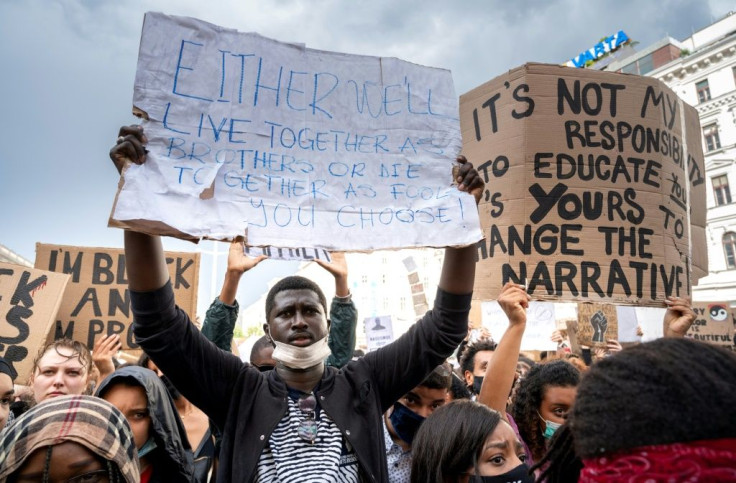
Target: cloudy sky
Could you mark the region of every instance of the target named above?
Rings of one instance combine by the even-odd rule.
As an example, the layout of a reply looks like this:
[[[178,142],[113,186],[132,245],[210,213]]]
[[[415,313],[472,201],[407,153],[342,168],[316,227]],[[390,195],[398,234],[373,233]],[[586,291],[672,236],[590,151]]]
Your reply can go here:
[[[0,0],[0,90],[3,94],[0,127],[0,243],[33,261],[36,242],[89,246],[122,246],[121,231],[106,227],[118,177],[107,155],[120,125],[136,122],[130,112],[140,33],[144,11],[155,11],[197,18],[242,31],[254,31],[277,40],[299,42],[316,49],[399,58],[421,64],[451,69],[458,95],[504,72],[528,61],[562,63],[620,29],[643,47],[668,35],[683,40],[736,7],[728,0],[505,0],[448,1],[444,0],[230,0]],[[195,245],[167,239],[166,249],[192,251]],[[266,267],[275,272],[292,270],[294,265],[282,262],[279,267]],[[203,276],[204,298],[208,298],[207,277]]]

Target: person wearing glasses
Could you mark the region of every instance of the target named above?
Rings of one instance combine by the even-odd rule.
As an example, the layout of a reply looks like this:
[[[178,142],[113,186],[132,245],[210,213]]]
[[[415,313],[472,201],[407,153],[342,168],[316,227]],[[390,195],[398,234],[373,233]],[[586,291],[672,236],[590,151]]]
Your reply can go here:
[[[186,314],[176,306],[160,237],[127,230],[124,235],[127,268],[136,341],[188,400],[205,412],[223,432],[217,477],[218,481],[388,481],[383,432],[383,415],[399,398],[416,386],[459,345],[466,335],[475,273],[477,247],[447,248],[434,307],[399,339],[337,370],[323,363],[330,353],[327,341],[330,324],[325,296],[317,285],[302,277],[288,277],[274,284],[267,297],[264,330],[274,342],[275,370],[261,372],[215,346],[195,328]],[[145,134],[139,125],[120,129],[117,145],[109,153],[120,173],[126,163],[145,163]],[[477,204],[485,186],[476,169],[462,157],[458,157],[457,188],[473,195]]]
[[[25,482],[46,481],[76,483],[118,482],[123,483],[139,483],[140,479],[136,449],[130,426],[121,412],[108,402],[93,396],[67,395],[53,398],[30,409],[0,433],[0,481]]]

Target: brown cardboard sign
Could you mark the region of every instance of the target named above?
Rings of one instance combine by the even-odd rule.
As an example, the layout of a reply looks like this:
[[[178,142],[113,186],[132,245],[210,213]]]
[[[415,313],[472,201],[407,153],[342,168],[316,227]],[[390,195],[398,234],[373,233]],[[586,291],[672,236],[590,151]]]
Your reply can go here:
[[[606,347],[606,340],[618,340],[618,328],[616,307],[610,304],[580,303],[578,309],[577,344],[593,347]]]
[[[460,115],[464,153],[486,180],[486,189],[479,208],[485,240],[478,243],[479,264],[476,272],[475,297],[484,300],[496,299],[505,282],[526,283],[533,298],[540,299],[660,306],[667,295],[688,296],[696,280],[707,271],[707,257],[702,249],[693,253],[691,246],[705,246],[705,171],[697,112],[660,81],[653,78],[540,64],[525,64],[461,96]]]
[[[96,336],[102,334],[120,333],[123,349],[137,349],[131,328],[132,316],[125,266],[125,255],[122,249],[51,245],[37,243],[35,266],[42,269],[70,274],[71,279],[68,285],[54,326],[48,337],[56,339],[70,337],[86,344],[92,350]],[[164,252],[177,304],[194,320],[196,312],[200,254],[183,252]]]
[[[16,383],[25,384],[31,373],[34,358],[46,341],[48,333],[54,321],[62,299],[66,285],[70,277],[66,275],[0,262],[0,354],[18,373]]]
[[[736,319],[736,315],[727,302],[711,302],[709,303],[697,302],[692,304],[693,309],[696,315],[696,319],[686,335],[690,338],[726,347],[732,347],[734,344],[734,322]]]

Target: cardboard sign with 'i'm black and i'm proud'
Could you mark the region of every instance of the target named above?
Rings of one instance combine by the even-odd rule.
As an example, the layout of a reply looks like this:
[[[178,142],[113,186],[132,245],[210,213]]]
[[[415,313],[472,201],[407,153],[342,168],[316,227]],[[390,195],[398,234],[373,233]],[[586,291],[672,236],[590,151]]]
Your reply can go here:
[[[485,240],[478,244],[479,264],[476,274],[475,297],[481,300],[496,299],[505,282],[527,283],[529,294],[538,299],[660,306],[667,295],[689,296],[691,287],[706,271],[704,166],[697,112],[663,83],[652,78],[539,64],[526,64],[461,96],[460,111],[464,153],[486,179],[486,191],[479,208]]]

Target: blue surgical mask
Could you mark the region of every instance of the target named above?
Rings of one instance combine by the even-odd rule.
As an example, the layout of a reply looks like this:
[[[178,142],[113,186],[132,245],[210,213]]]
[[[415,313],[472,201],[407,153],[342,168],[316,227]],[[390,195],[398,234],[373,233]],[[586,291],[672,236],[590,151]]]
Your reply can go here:
[[[545,429],[543,433],[543,437],[547,440],[551,439],[554,434],[561,425],[560,423],[556,423],[545,419],[538,413],[539,417],[544,421],[545,425]]]
[[[140,459],[141,458],[156,449],[157,447],[156,443],[153,438],[149,438],[138,451],[138,455]]]
[[[417,431],[425,418],[417,414],[409,409],[401,403],[396,402],[393,407],[393,410],[389,417],[389,418],[394,430],[400,439],[411,445],[414,437]]]

